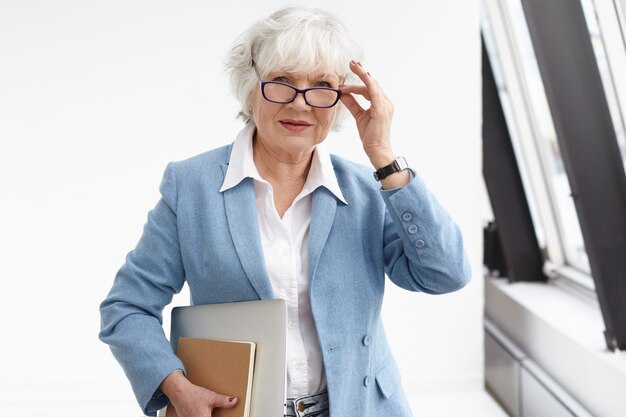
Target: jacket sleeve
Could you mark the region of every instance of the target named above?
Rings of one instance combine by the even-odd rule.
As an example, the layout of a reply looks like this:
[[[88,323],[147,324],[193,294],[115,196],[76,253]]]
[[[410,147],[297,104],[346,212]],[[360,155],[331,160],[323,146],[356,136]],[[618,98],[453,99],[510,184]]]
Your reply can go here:
[[[145,414],[154,416],[156,411],[166,405],[168,400],[158,388],[163,379],[176,369],[184,370],[183,364],[174,354],[162,328],[162,308],[171,302],[174,293],[178,293],[183,286],[185,275],[181,257],[177,226],[176,206],[177,202],[175,177],[173,165],[169,164],[166,170],[160,188],[161,198],[154,209],[150,211],[140,239],[135,249],[128,254],[125,262],[117,274],[112,288],[107,297],[100,306],[101,318],[101,326],[100,339],[109,345],[113,354],[122,367],[131,384],[136,397]]]
[[[471,269],[464,249],[462,236],[459,228],[435,198],[426,188],[422,179],[412,170],[412,181],[404,187],[390,190],[380,190],[386,205],[384,231],[384,246],[385,272],[395,284],[405,289],[433,294],[440,294],[458,290],[469,282],[471,275]]]

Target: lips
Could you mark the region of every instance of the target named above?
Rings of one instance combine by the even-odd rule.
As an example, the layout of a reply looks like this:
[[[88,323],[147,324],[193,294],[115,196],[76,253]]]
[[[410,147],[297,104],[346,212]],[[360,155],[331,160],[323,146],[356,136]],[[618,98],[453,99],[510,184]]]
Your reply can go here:
[[[282,126],[291,131],[301,131],[305,130],[311,126],[312,126],[312,124],[303,120],[285,119],[281,119],[283,120],[279,120],[279,122]]]
[[[285,119],[283,119],[279,121],[282,124],[286,124],[298,126],[311,126],[311,124],[305,121],[301,120]]]

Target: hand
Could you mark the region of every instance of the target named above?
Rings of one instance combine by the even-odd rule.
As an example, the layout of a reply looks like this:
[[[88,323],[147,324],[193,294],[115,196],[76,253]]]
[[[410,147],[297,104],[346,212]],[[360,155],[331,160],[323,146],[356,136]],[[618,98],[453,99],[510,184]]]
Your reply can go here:
[[[385,95],[376,81],[363,68],[360,63],[351,60],[350,69],[363,81],[364,85],[351,85],[339,86],[342,92],[341,100],[355,118],[360,137],[365,151],[376,170],[392,162],[397,157],[391,149],[390,138],[391,123],[393,112],[393,105]],[[363,109],[352,94],[357,94],[362,96],[371,103],[370,109]]]
[[[174,372],[165,378],[160,387],[163,392],[168,396],[172,405],[174,406],[179,417],[211,417],[212,413],[215,408],[233,408],[237,403],[237,398],[219,394],[199,386],[193,384],[180,372]]]

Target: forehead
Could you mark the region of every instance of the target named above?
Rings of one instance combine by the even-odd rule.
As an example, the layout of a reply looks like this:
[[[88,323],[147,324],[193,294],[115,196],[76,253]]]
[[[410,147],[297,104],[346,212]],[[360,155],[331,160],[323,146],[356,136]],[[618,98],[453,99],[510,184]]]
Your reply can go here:
[[[285,70],[274,70],[269,72],[268,76],[285,76],[291,79],[300,79],[312,81],[312,80],[327,79],[333,79],[337,80],[341,78],[340,74],[336,74],[329,71],[319,70],[315,71],[305,72]]]

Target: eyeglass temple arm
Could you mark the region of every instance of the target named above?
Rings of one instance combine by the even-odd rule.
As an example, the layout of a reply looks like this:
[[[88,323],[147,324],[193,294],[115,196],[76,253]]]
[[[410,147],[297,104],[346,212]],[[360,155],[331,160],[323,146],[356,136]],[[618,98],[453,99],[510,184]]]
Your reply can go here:
[[[256,67],[256,65],[253,59],[251,61],[251,65],[254,71],[259,79],[259,80],[263,80],[262,79]]]

